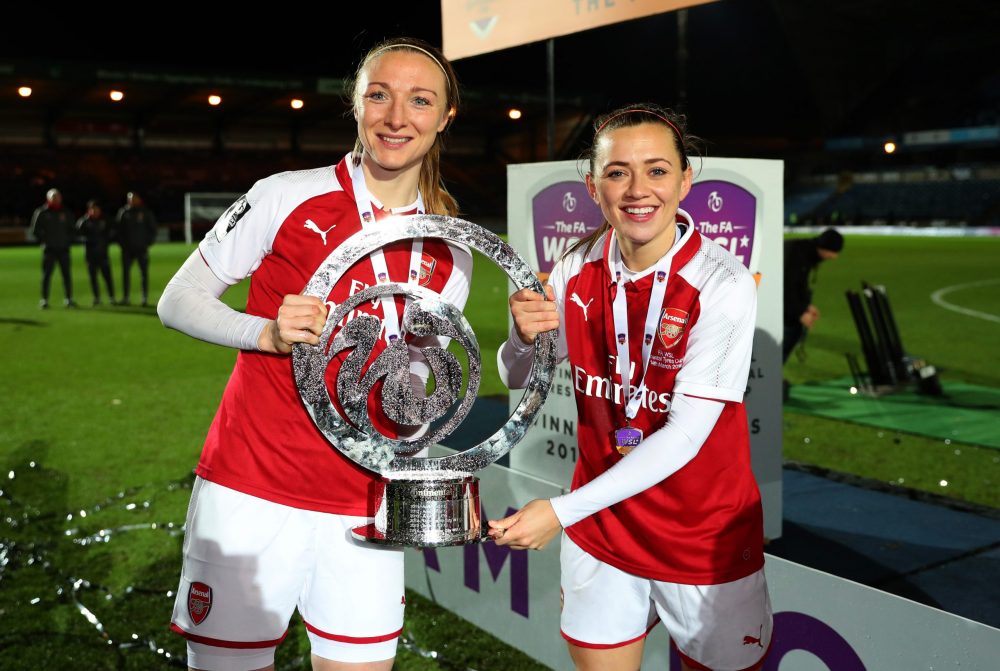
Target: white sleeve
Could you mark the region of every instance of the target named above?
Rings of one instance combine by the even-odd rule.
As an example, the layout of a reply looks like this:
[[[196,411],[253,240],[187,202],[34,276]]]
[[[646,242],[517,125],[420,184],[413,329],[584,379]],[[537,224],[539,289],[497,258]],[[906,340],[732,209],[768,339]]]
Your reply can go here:
[[[751,275],[740,265],[738,274],[721,279],[710,291],[703,291],[700,317],[690,334],[682,368],[678,371],[673,392],[727,401],[741,402],[745,392],[752,352],[756,316],[757,298],[756,284]]]
[[[210,343],[246,350],[256,350],[259,336],[268,321],[264,318],[246,314],[233,309],[218,299],[231,286],[217,277],[202,258],[199,250],[195,250],[189,257],[166,286],[157,306],[158,315],[164,325]]]
[[[521,389],[527,386],[530,377],[534,359],[534,344],[525,344],[516,333],[516,330],[512,324],[508,339],[500,347],[497,354],[498,371],[502,381],[509,389]],[[556,264],[546,283],[552,286],[560,322],[557,336],[556,355],[556,363],[560,363],[568,357],[568,346],[563,325],[565,321],[565,308],[564,303],[568,269],[564,266],[571,261],[567,259]]]
[[[634,450],[616,464],[586,485],[565,495],[550,500],[560,524],[565,528],[601,510],[641,492],[669,477],[694,458],[718,421],[725,404],[715,400],[674,394],[667,422],[663,427],[644,439]]]
[[[272,248],[273,241],[283,221],[279,211],[282,197],[281,186],[276,176],[256,182],[249,191],[234,202],[220,217],[198,246],[205,262],[215,275],[229,285],[237,284],[255,271]]]

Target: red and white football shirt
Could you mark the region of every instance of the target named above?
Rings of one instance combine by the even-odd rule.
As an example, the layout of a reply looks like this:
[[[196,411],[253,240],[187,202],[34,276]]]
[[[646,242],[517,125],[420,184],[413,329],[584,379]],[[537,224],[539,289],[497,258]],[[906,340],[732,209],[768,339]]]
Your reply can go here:
[[[752,573],[763,566],[763,526],[759,492],[751,470],[747,419],[743,403],[753,339],[756,290],[752,277],[736,258],[697,232],[688,220],[665,279],[651,273],[623,285],[627,295],[632,368],[629,385],[637,386],[642,379],[641,360],[644,325],[653,282],[668,282],[645,377],[646,391],[632,425],[648,437],[665,425],[674,392],[726,402],[721,416],[697,455],[677,472],[642,492],[567,527],[566,532],[584,551],[624,571],[656,580],[692,584],[714,584],[736,580]],[[625,425],[622,379],[617,369],[617,347],[612,308],[616,287],[607,263],[609,237],[604,235],[585,257],[580,250],[559,262],[550,277],[562,321],[560,355],[568,355],[577,400],[579,457],[571,488],[581,488],[623,458],[616,449],[614,431]]]
[[[368,492],[375,475],[342,456],[320,433],[302,404],[293,377],[291,357],[241,350],[210,430],[196,472],[205,479],[251,495],[298,508],[348,515],[373,515]],[[207,264],[220,279],[232,284],[251,277],[246,313],[274,319],[285,295],[301,293],[316,270],[337,246],[362,228],[351,182],[350,155],[335,166],[277,174],[259,181],[225,213],[198,247]],[[466,249],[443,240],[424,240],[419,282],[459,308],[465,305],[471,273],[471,257]],[[371,261],[366,257],[353,264],[330,293],[327,301],[337,304],[376,282]],[[390,281],[407,282],[412,248],[407,240],[383,248]],[[369,407],[373,421],[386,435],[393,435],[392,422],[383,416],[373,394]],[[335,376],[346,351],[331,363],[326,376],[332,399],[335,395]],[[379,300],[360,305],[348,318],[359,312],[384,317]],[[397,315],[402,315],[406,299],[396,296]],[[372,353],[372,361],[386,345],[383,338]],[[376,209],[375,219],[389,215]]]

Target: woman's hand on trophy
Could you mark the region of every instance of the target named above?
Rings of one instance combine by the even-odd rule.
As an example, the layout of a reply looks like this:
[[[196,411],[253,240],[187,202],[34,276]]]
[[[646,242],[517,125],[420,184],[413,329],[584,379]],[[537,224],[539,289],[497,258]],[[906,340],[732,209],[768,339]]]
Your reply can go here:
[[[553,289],[548,285],[544,285],[545,296],[526,288],[518,291],[511,295],[509,302],[516,332],[523,343],[532,344],[538,334],[559,328],[559,317]]]
[[[258,348],[264,352],[286,354],[290,353],[295,343],[317,344],[326,322],[327,308],[323,301],[313,296],[289,294],[284,297],[275,320],[269,322],[258,338]]]
[[[542,549],[563,529],[548,499],[536,499],[525,505],[522,509],[503,519],[489,522],[489,536],[499,545],[506,545],[514,549]]]

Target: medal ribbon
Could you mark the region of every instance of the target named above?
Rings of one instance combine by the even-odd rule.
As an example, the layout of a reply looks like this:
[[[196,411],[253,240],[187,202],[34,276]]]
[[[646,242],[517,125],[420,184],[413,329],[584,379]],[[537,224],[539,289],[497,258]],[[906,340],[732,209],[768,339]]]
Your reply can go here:
[[[645,382],[649,359],[655,338],[644,336],[655,335],[656,324],[666,291],[670,265],[673,256],[674,246],[657,262],[653,269],[653,283],[645,323],[642,354],[642,376],[638,385],[633,391],[631,385],[631,366],[629,348],[628,311],[623,263],[613,230],[610,234],[610,241],[607,262],[612,277],[617,285],[616,293],[613,303],[613,322],[615,331],[614,335],[618,353],[618,369],[621,376],[625,409],[626,425],[636,416],[646,389]],[[663,281],[658,280],[662,272]],[[679,229],[676,235],[680,236]]]
[[[360,161],[352,170],[352,179],[357,209],[362,228],[366,229],[376,224],[374,207],[371,200],[371,195],[367,187],[362,165]],[[395,300],[393,296],[383,296],[380,301],[383,311],[383,323],[387,342],[391,342],[399,336],[400,326],[400,319],[397,314]],[[411,258],[407,282],[415,282],[419,280],[420,268],[422,257],[422,238],[413,238],[411,245]],[[370,254],[376,284],[388,283],[390,279],[382,248],[378,248]],[[424,203],[418,189],[416,206],[418,214],[424,214]],[[407,296],[406,305],[411,301]],[[386,278],[380,281],[380,277]],[[369,215],[366,219],[365,214]]]

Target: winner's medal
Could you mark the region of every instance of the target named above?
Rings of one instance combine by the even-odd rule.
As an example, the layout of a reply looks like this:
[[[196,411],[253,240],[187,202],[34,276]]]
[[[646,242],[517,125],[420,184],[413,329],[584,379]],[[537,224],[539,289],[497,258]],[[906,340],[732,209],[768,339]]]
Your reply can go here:
[[[653,271],[655,280],[652,287],[645,324],[642,353],[642,376],[637,387],[632,387],[629,373],[631,369],[629,349],[628,322],[628,310],[621,256],[614,233],[612,231],[608,251],[609,271],[617,286],[612,310],[616,339],[618,371],[620,375],[624,399],[625,426],[614,431],[615,449],[624,457],[642,442],[644,436],[641,430],[631,425],[646,394],[645,378],[654,341],[653,335],[665,295],[670,264],[673,258],[674,246],[658,261]]]
[[[643,432],[639,429],[630,426],[626,426],[615,431],[616,450],[622,455],[626,455],[634,449],[643,439]]]

